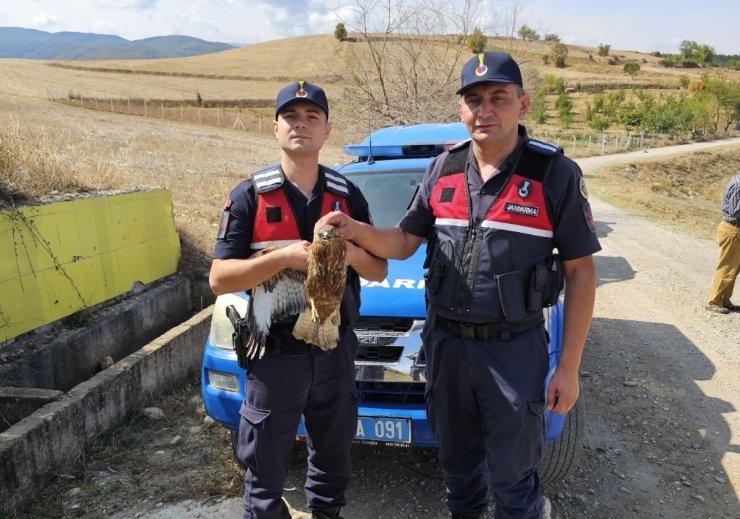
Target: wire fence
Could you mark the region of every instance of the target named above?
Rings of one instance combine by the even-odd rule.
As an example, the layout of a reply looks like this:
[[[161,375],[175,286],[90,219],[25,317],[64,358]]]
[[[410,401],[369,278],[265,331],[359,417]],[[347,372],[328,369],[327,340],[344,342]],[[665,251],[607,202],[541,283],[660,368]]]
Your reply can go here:
[[[87,109],[187,123],[220,127],[260,133],[271,131],[273,121],[258,111],[274,106],[272,100],[230,100],[206,101],[192,100],[154,99],[89,95],[79,92],[62,96],[51,90],[47,90],[47,98],[51,101]]]
[[[271,112],[274,105],[272,100],[248,99],[204,101],[198,97],[194,99],[154,99],[89,95],[79,92],[72,93],[62,96],[51,90],[47,90],[47,97],[51,101],[87,109],[187,123],[212,126],[256,133],[271,133],[273,120]],[[533,126],[529,127],[531,136],[560,146],[570,157],[579,157],[617,153],[626,151],[651,148],[692,141],[688,137],[684,139],[658,134],[637,133],[612,129],[599,133],[573,129],[566,131]]]

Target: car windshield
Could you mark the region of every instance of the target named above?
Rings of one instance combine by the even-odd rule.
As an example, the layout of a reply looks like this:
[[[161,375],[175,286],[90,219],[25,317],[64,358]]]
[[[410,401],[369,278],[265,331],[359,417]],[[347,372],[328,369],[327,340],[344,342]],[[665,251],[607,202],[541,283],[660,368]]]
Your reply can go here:
[[[368,171],[347,173],[347,177],[360,189],[368,202],[371,216],[376,227],[391,227],[397,225],[405,214],[418,187],[422,181],[424,170],[395,170],[391,172]]]

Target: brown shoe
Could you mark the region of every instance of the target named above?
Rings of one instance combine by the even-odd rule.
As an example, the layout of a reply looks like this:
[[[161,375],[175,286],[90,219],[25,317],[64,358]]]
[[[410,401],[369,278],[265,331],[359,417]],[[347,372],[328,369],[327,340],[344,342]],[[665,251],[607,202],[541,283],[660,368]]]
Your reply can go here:
[[[729,314],[730,310],[727,308],[710,304],[705,307],[705,309],[711,312],[722,314]]]

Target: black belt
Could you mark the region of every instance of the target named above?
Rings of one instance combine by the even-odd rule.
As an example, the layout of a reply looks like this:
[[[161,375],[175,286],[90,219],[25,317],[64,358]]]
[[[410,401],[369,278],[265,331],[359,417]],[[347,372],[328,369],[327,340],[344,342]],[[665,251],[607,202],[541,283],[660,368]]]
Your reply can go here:
[[[727,220],[722,220],[725,222],[736,227],[740,227],[740,221],[736,222],[734,222]]]
[[[312,345],[305,342],[291,337],[273,336],[269,336],[267,340],[267,351],[273,354],[279,355],[282,354],[305,354],[315,350],[320,350],[317,346]]]
[[[544,318],[540,315],[533,319],[519,322],[508,322],[504,321],[485,323],[468,323],[450,320],[440,316],[436,316],[436,325],[444,329],[454,335],[461,338],[483,340],[497,338],[502,338],[507,339],[509,334],[514,333],[519,333],[528,330],[537,326],[543,322]]]

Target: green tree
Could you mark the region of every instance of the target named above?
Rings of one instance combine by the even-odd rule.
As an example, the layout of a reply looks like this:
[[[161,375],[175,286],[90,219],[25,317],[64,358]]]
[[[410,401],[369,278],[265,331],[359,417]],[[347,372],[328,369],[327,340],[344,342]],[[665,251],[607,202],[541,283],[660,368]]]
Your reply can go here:
[[[487,38],[477,26],[471,34],[467,40],[466,46],[470,49],[472,53],[477,54],[484,52],[488,42]]]
[[[599,44],[598,47],[598,55],[601,57],[605,57],[609,55],[610,48],[610,44]]]
[[[564,68],[566,65],[566,59],[568,55],[568,49],[564,44],[560,43],[556,43],[551,49],[550,54],[552,60],[556,67],[560,68]]]
[[[533,29],[526,25],[522,25],[518,32],[519,37],[523,40],[536,41],[540,39],[540,35]]]
[[[628,74],[634,78],[640,70],[641,68],[640,64],[635,62],[629,62],[624,64],[623,69],[624,73]]]
[[[531,99],[530,109],[529,113],[535,123],[542,124],[547,123],[548,115],[546,101],[546,91],[541,84],[536,90]]]
[[[568,129],[571,125],[573,121],[573,117],[572,113],[573,103],[569,96],[563,91],[558,94],[555,105],[557,111],[561,126],[564,129]]]
[[[346,29],[345,24],[340,22],[336,25],[334,33],[335,40],[336,39],[341,42],[346,41],[348,34]]]
[[[546,34],[544,37],[544,41],[551,42],[559,43],[561,41],[559,36],[556,34]]]
[[[684,89],[688,88],[688,87],[690,83],[690,79],[688,75],[687,74],[683,74],[679,79],[679,83],[680,87]]]

